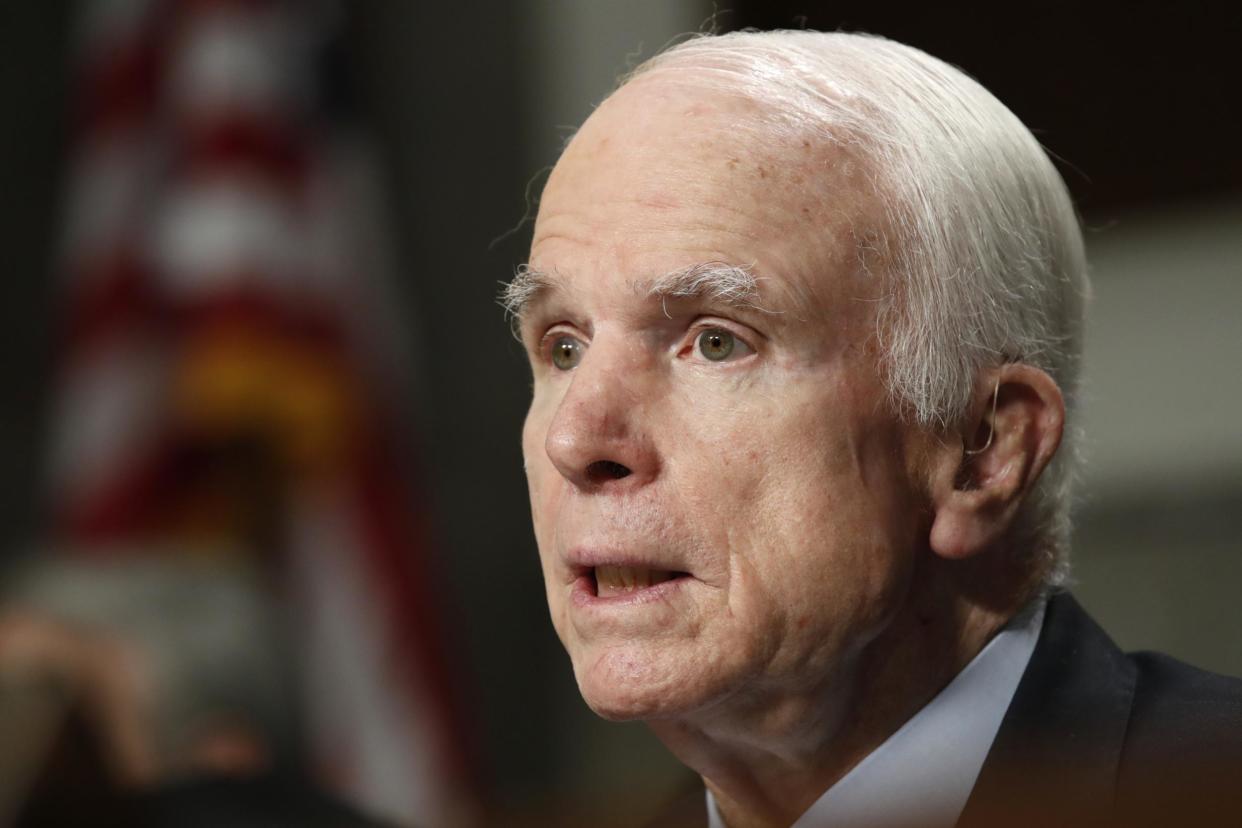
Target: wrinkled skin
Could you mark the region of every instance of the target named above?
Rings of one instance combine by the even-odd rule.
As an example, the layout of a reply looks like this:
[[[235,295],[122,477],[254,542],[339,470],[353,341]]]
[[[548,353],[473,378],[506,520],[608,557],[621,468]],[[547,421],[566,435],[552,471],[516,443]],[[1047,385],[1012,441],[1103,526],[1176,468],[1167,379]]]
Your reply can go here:
[[[798,145],[760,147],[728,136],[729,124],[754,108],[740,99],[701,100],[651,81],[631,85],[609,100],[583,127],[557,166],[543,194],[530,265],[559,276],[562,284],[525,316],[522,331],[534,364],[535,390],[523,437],[534,520],[554,625],[572,659],[583,696],[597,712],[612,718],[663,718],[712,707],[736,697],[824,682],[878,635],[907,591],[924,522],[912,453],[922,436],[892,416],[878,372],[873,337],[878,284],[858,268],[854,238],[866,216],[854,167],[833,152]],[[673,597],[629,611],[590,614],[574,606],[570,551],[581,548],[633,558],[693,576]],[[646,296],[642,284],[662,274],[705,261],[754,267],[763,312],[748,312],[695,298],[664,300]],[[695,335],[708,325],[726,328],[742,344],[728,361],[711,362],[696,349]],[[581,364],[565,372],[550,361],[548,340],[567,333],[585,345]],[[589,463],[618,462],[633,474],[599,483],[586,477]],[[813,167],[831,183],[806,186],[803,172]]]

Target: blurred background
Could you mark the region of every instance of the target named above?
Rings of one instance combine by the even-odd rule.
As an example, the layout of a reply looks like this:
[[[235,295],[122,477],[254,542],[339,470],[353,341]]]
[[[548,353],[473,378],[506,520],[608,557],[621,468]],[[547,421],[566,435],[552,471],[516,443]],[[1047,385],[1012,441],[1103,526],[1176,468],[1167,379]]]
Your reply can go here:
[[[795,27],[880,32],[960,65],[1006,102],[1053,152],[1084,216],[1096,287],[1088,338],[1087,461],[1074,555],[1077,595],[1127,649],[1158,648],[1211,669],[1242,675],[1242,566],[1236,522],[1242,511],[1242,208],[1241,15],[1236,4],[1100,3],[1028,6],[675,0],[335,3],[318,0],[109,0],[39,3],[0,4],[0,229],[4,259],[0,441],[0,824],[136,824],[106,814],[201,814],[201,824],[255,825],[298,802],[300,824],[349,824],[357,812],[417,825],[635,825],[691,780],[640,725],[603,724],[583,706],[548,621],[528,518],[518,439],[530,378],[494,297],[526,252],[531,206],[563,142],[626,69],[687,31]],[[202,779],[264,780],[260,787],[203,788]]]

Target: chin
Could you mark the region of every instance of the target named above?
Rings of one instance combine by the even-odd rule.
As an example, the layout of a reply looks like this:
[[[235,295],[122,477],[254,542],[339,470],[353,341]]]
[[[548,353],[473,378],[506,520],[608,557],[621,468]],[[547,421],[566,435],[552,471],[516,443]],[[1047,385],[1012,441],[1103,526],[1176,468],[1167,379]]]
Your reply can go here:
[[[675,709],[664,699],[641,688],[612,687],[601,687],[589,682],[579,682],[579,688],[584,700],[594,713],[607,720],[616,722],[641,721],[663,718],[676,713]]]
[[[706,694],[700,677],[685,671],[687,661],[665,653],[652,656],[623,647],[616,647],[582,658],[574,658],[575,676],[583,699],[596,714],[610,721],[629,721],[673,718],[704,706]]]

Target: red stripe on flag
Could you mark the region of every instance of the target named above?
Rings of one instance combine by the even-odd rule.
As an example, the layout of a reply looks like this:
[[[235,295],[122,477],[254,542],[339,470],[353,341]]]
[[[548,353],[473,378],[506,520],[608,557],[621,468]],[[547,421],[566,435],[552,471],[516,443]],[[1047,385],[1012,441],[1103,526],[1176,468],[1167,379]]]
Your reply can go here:
[[[62,329],[57,362],[62,372],[67,371],[75,359],[91,354],[104,343],[118,335],[129,334],[161,318],[162,312],[160,299],[155,290],[153,275],[141,262],[136,250],[126,244],[106,253],[93,255],[80,261],[70,281],[72,289],[65,298],[65,308],[62,314]]]
[[[245,112],[221,113],[180,124],[176,171],[193,176],[207,174],[214,169],[243,167],[285,190],[290,197],[299,198],[305,184],[310,163],[305,130],[290,126],[288,119],[272,113],[262,116]]]
[[[477,784],[479,766],[475,750],[478,735],[473,732],[462,694],[451,679],[463,673],[447,649],[450,639],[441,621],[444,609],[431,585],[444,582],[426,554],[430,532],[425,513],[417,504],[425,503],[397,473],[391,448],[373,438],[384,431],[374,427],[368,432],[374,437],[363,446],[354,473],[355,491],[371,565],[368,569],[377,592],[387,598],[384,602],[394,639],[404,652],[392,662],[403,670],[400,678],[410,687],[424,686],[438,715],[434,724],[440,742],[437,753],[446,758],[450,776],[469,790]]]

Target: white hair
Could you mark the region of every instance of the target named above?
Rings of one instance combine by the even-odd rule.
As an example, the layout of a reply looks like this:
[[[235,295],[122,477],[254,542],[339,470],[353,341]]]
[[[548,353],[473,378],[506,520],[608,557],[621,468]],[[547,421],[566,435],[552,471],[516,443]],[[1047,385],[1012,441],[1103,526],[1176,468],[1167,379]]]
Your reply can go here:
[[[875,36],[801,31],[708,34],[677,45],[639,66],[629,78],[660,75],[662,80],[746,97],[761,104],[757,130],[836,145],[861,162],[884,216],[878,244],[886,290],[877,325],[884,379],[897,410],[930,428],[949,428],[963,423],[983,371],[1008,362],[1025,362],[1046,371],[1061,388],[1069,414],[1061,451],[1044,472],[1015,527],[1014,545],[1031,557],[1049,586],[1066,579],[1071,484],[1076,464],[1076,418],[1084,307],[1089,289],[1080,225],[1063,180],[1033,135],[1003,104],[965,73],[917,49]]]

